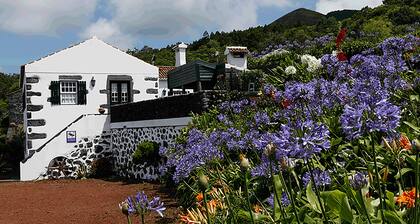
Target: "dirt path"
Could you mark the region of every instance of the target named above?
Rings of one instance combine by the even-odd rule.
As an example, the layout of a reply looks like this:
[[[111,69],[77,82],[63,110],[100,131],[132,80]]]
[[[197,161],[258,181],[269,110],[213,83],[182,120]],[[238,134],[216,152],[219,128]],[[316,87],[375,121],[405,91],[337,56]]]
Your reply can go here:
[[[50,181],[28,182],[4,182],[0,183],[0,223],[3,224],[67,224],[94,224],[98,223],[111,224],[120,224],[126,223],[125,217],[121,213],[118,207],[118,203],[122,201],[129,195],[134,195],[137,191],[142,190],[150,197],[159,195],[166,206],[165,216],[162,220],[157,214],[151,214],[146,219],[146,223],[174,223],[177,215],[177,204],[169,192],[157,184],[144,183],[134,184],[126,184],[122,182],[113,182],[91,179],[86,180],[70,180]],[[134,223],[138,223],[137,219]]]

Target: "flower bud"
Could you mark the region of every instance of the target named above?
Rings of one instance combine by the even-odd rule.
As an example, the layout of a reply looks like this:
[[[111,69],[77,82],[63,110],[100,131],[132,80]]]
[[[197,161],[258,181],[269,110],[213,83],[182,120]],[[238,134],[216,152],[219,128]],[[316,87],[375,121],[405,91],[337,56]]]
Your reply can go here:
[[[122,201],[119,205],[120,208],[122,213],[127,216],[129,215],[129,206],[127,202],[125,200],[123,203]]]
[[[264,154],[269,158],[271,159],[275,154],[275,147],[273,143],[269,143],[265,148],[264,150]]]
[[[199,185],[201,190],[204,191],[208,188],[208,177],[206,175],[202,174],[199,177]]]
[[[244,170],[248,170],[250,168],[250,164],[248,159],[244,156],[241,156],[240,165],[241,169]]]

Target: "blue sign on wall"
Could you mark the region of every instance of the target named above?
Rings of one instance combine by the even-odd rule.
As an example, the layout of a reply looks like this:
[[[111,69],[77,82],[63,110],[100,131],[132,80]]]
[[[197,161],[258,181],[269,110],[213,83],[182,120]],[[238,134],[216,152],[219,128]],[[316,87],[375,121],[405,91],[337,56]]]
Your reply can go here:
[[[76,143],[76,131],[67,131],[66,134],[67,143]]]

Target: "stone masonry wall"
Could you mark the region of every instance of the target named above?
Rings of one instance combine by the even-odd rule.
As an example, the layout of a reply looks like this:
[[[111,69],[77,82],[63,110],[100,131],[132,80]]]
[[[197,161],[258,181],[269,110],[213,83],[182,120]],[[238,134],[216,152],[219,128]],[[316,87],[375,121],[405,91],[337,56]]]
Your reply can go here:
[[[158,167],[154,166],[149,166],[146,164],[135,165],[132,161],[132,155],[138,144],[146,140],[157,142],[162,146],[169,146],[173,144],[180,131],[184,126],[169,126],[167,127],[152,127],[134,128],[112,129],[112,146],[115,158],[114,163],[118,175],[126,178],[142,180],[156,180],[160,175]]]

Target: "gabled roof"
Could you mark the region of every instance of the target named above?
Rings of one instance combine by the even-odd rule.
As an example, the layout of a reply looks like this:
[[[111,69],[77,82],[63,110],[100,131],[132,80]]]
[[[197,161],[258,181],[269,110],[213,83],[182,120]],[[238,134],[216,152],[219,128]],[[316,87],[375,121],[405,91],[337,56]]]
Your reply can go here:
[[[243,53],[247,54],[249,53],[249,49],[248,51],[247,47],[237,46],[229,46],[227,47],[226,48],[226,49],[224,53],[226,56],[229,53]]]
[[[159,79],[162,80],[166,80],[168,77],[168,72],[176,68],[175,66],[158,66],[159,70]]]
[[[79,73],[103,73],[107,74],[114,73],[127,73],[131,74],[158,75],[158,68],[139,59],[101,40],[93,36],[92,38],[53,53],[24,65],[26,73]]]

